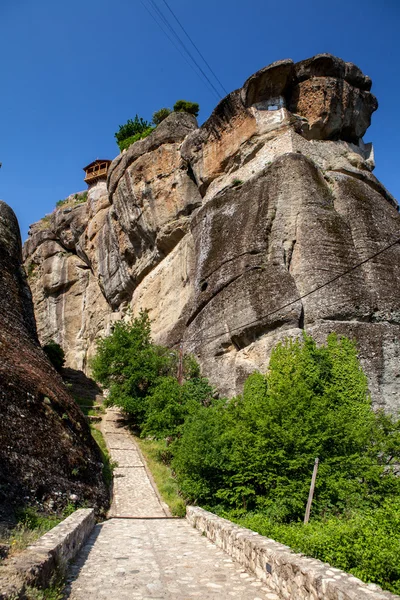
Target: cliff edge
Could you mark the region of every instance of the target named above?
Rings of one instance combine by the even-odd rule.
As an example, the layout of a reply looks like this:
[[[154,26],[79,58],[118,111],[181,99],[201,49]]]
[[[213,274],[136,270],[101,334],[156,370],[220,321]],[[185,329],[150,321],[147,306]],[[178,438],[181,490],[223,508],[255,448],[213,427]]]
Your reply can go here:
[[[400,235],[400,220],[397,203],[372,173],[374,166],[373,146],[362,141],[378,103],[370,91],[372,81],[354,65],[325,53],[297,63],[287,59],[271,64],[250,77],[241,88],[228,95],[199,129],[193,116],[173,112],[149,137],[132,145],[112,162],[107,180],[89,188],[87,202],[59,209],[32,227],[23,252],[33,296],[40,340],[56,339],[66,351],[69,366],[85,370],[95,349],[95,337],[108,333],[114,319],[129,318],[143,308],[149,309],[155,340],[171,346],[181,344],[198,356],[204,372],[224,395],[237,393],[251,370],[266,370],[271,349],[283,337],[300,335],[304,329],[322,341],[331,330],[356,339],[375,405],[394,411],[400,409],[400,248],[398,244],[377,255]]]

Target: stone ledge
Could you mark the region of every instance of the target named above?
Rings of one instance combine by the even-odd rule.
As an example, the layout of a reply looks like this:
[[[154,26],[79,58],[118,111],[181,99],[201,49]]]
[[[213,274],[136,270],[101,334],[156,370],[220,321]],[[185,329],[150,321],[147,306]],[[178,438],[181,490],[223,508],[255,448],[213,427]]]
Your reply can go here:
[[[64,570],[68,562],[73,559],[84,543],[95,525],[94,509],[79,509],[45,534],[36,542],[19,555],[7,561],[6,565],[0,568],[0,600],[5,600],[23,597],[25,586],[43,587],[47,586],[55,570]]]
[[[198,507],[187,507],[187,519],[191,525],[200,531],[243,566],[251,571],[261,580],[267,583],[270,588],[284,600],[399,600],[399,596],[383,591],[379,586],[365,583],[355,577],[318,560],[294,553],[290,548],[217,516]]]

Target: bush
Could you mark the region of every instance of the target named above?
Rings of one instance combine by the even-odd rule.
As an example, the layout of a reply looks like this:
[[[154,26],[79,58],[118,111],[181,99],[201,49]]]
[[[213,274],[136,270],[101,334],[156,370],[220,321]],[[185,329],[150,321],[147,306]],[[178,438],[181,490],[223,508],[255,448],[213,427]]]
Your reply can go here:
[[[140,117],[136,113],[135,120],[129,119],[124,125],[120,125],[118,132],[115,133],[115,137],[117,141],[118,145],[124,140],[133,136],[143,133],[151,127],[151,123],[147,121]]]
[[[304,526],[300,523],[280,524],[259,513],[249,514],[239,518],[233,513],[226,513],[222,515],[263,535],[288,545],[296,552],[301,552],[349,572],[367,582],[374,582],[395,593],[400,593],[400,556],[398,550],[400,535],[400,498],[384,500],[380,508],[367,508],[362,511],[355,510],[344,516],[330,516],[322,520],[315,520]]]
[[[149,127],[149,128],[145,130],[141,133],[135,134],[135,135],[125,139],[118,143],[119,148],[121,152],[126,149],[134,143],[140,140],[145,138],[153,132],[155,128],[153,127]]]
[[[190,500],[209,505],[217,504],[243,510],[261,510],[270,517],[283,522],[302,518],[306,505],[314,459],[319,456],[320,462],[313,505],[313,514],[339,513],[356,507],[379,506],[385,496],[399,495],[399,480],[389,465],[400,458],[399,424],[390,417],[372,412],[367,391],[367,381],[359,365],[355,345],[346,338],[338,339],[334,334],[328,337],[327,345],[320,348],[305,334],[303,342],[290,340],[277,346],[271,356],[269,372],[266,376],[256,373],[248,378],[242,395],[229,402],[218,402],[189,416],[183,429],[182,436],[175,444],[173,465],[182,488]]]
[[[165,107],[153,113],[153,117],[152,121],[156,126],[160,124],[160,123],[172,113],[171,109]]]
[[[186,112],[193,115],[193,116],[197,117],[199,112],[199,104],[197,103],[192,102],[183,100],[178,100],[175,104],[173,108],[174,112]]]
[[[60,372],[65,362],[65,354],[61,346],[53,340],[51,340],[43,346],[43,349],[46,354],[56,370]]]
[[[177,352],[151,343],[150,322],[147,312],[143,312],[129,324],[121,322],[117,323],[112,334],[108,337],[98,341],[96,355],[92,361],[93,377],[110,391],[107,401],[122,408],[134,421],[136,426],[143,430],[143,434],[150,434],[158,438],[177,435],[186,415],[194,403],[208,402],[213,389],[199,376],[199,367],[192,357],[184,357],[183,362],[183,376],[185,380],[182,386],[177,380],[179,357]]]

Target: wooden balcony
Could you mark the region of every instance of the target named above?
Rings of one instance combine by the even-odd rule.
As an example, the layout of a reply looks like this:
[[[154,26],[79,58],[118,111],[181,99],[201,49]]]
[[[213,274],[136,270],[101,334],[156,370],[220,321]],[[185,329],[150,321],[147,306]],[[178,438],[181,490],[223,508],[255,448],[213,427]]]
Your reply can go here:
[[[107,175],[108,169],[108,165],[104,168],[94,169],[91,171],[86,172],[86,176],[83,180],[87,183],[99,178],[104,177],[104,179]]]
[[[84,181],[89,184],[94,182],[99,179],[105,179],[107,176],[109,166],[112,162],[109,160],[101,159],[97,159],[84,168],[85,174]]]

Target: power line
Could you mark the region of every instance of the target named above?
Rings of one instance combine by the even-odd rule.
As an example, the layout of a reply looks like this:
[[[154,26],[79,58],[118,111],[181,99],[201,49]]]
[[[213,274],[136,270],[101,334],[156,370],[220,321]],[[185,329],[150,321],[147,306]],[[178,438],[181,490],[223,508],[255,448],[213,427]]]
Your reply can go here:
[[[184,33],[191,43],[212,74],[221,87],[225,94],[228,95],[229,92],[226,89],[207,61],[187,32],[169,5],[166,0],[162,0]]]
[[[164,23],[168,28],[174,36],[195,65],[202,75],[204,79],[204,83],[208,82],[209,90],[211,87],[214,94],[215,94],[218,101],[221,99],[221,95],[207,75],[188,49],[184,43],[171,25],[168,20],[153,0],[150,0],[151,3],[156,12],[161,18]],[[144,4],[142,0],[141,2],[166,35],[177,49],[177,46],[161,25],[156,19],[154,15],[150,11],[147,5]],[[194,69],[193,65],[190,65],[192,69]],[[181,56],[183,54],[180,52]]]
[[[202,68],[198,63],[194,57],[173,27],[170,23],[167,18],[161,10],[157,5],[154,0],[150,0],[155,9],[169,29],[173,34],[181,45],[186,53],[197,67],[204,77],[205,79],[214,91],[216,95],[218,100],[221,98],[221,95],[207,75]]]
[[[156,17],[150,10],[148,6],[141,0],[141,3],[146,10],[150,15],[166,36],[171,42],[184,60],[194,72],[198,77],[203,84],[204,82],[201,76],[191,63],[188,60],[179,47],[170,36]],[[210,87],[209,90],[213,91]]]
[[[202,342],[209,340],[213,340],[225,335],[241,329],[246,326],[258,323],[262,319],[266,318],[300,301],[334,282],[375,258],[400,242],[400,238],[397,238],[396,240],[374,254],[356,264],[352,267],[342,273],[341,273],[324,283],[316,287],[312,290],[300,296],[293,300],[270,312],[261,316],[254,320],[245,323],[228,331],[225,330],[212,336],[200,338],[196,336],[182,342],[185,344],[198,340]],[[200,332],[208,330],[210,327],[199,330]]]

